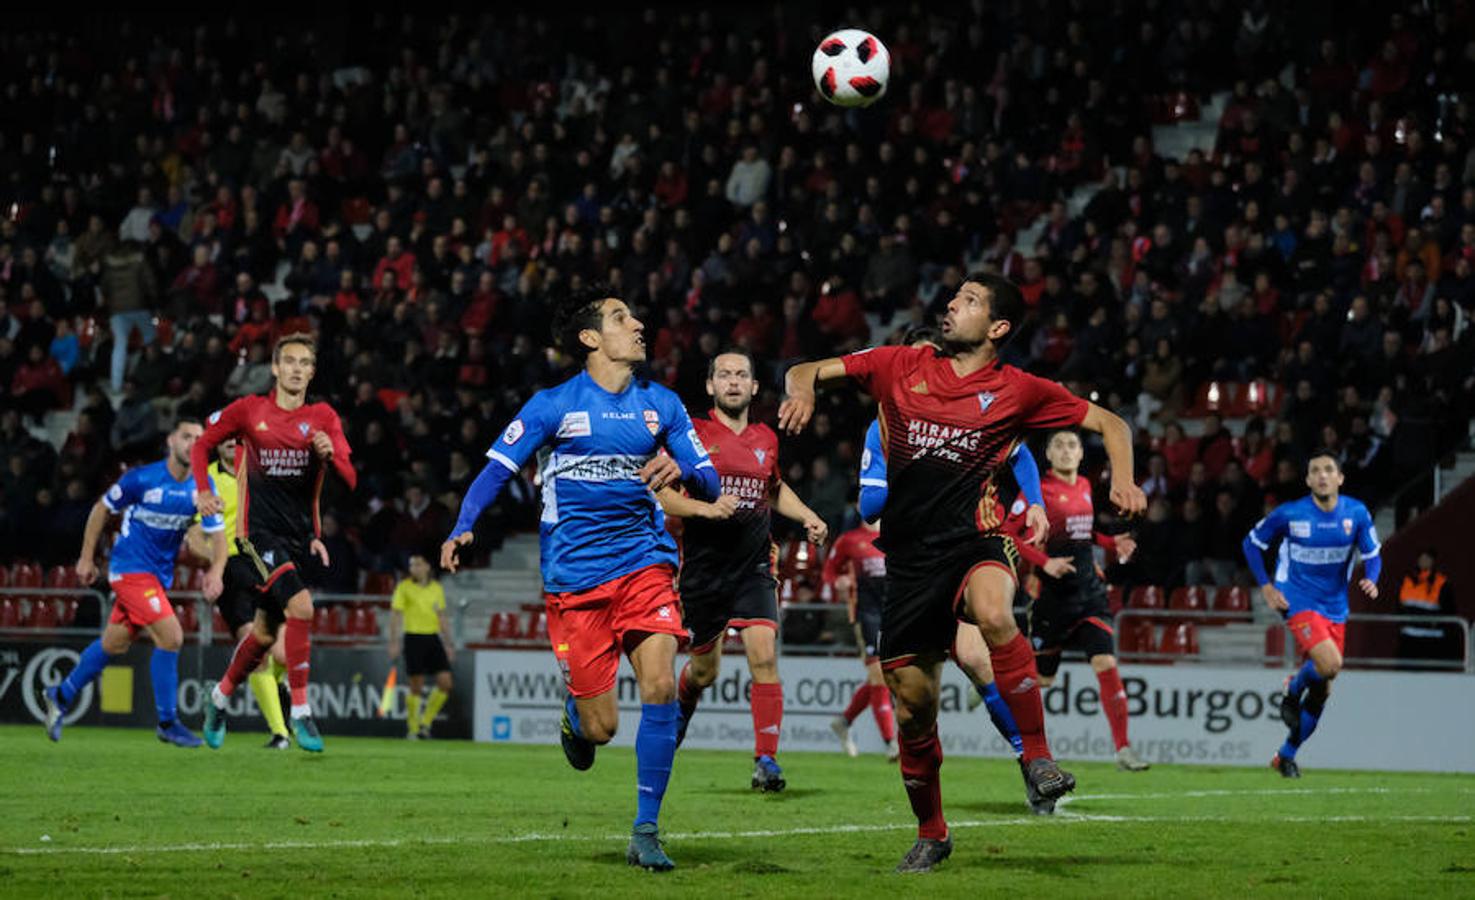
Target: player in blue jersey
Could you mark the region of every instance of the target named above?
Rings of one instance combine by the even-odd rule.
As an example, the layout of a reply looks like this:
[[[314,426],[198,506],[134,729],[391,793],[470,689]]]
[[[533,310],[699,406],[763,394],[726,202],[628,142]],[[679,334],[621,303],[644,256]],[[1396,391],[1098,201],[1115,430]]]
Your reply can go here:
[[[184,748],[200,746],[201,740],[177,721],[177,656],[184,635],[166,593],[172,584],[178,550],[195,516],[189,454],[203,430],[201,421],[181,418],[167,439],[169,453],[164,460],[127,471],[94,506],[88,518],[76,570],[83,583],[91,584],[99,574],[95,561],[97,542],[110,515],[122,515],[120,535],[113,548],[108,579],[116,600],[103,635],[84,650],[76,667],[62,683],[46,689],[46,729],[51,740],[59,741],[65,716],[80,691],[97,678],[108,663],[127,650],[140,630],[146,630],[155,644],[150,669],[158,717],[157,738]],[[204,518],[201,525],[213,543],[212,564],[204,579],[204,595],[212,601],[220,594],[226,555],[224,523],[219,514]]]
[[[1301,777],[1295,754],[1314,731],[1323,712],[1332,681],[1342,669],[1349,586],[1356,558],[1353,551],[1361,555],[1365,576],[1357,584],[1372,599],[1378,596],[1377,582],[1381,569],[1380,546],[1371,514],[1361,502],[1338,494],[1344,479],[1337,458],[1328,451],[1317,451],[1309,458],[1306,479],[1311,495],[1279,506],[1255,525],[1243,542],[1243,551],[1268,606],[1283,615],[1304,659],[1300,668],[1287,680],[1280,711],[1290,733],[1270,764],[1286,778]],[[1280,541],[1273,582],[1265,568],[1263,556],[1276,540]]]
[[[719,495],[719,477],[676,394],[634,374],[645,359],[644,325],[605,286],[593,285],[565,298],[554,312],[553,335],[568,353],[585,361],[584,371],[556,387],[538,392],[523,407],[486,454],[490,460],[467,491],[454,531],[442,547],[441,566],[454,572],[458,550],[473,540],[473,525],[512,476],[537,453],[542,493],[540,527],[541,565],[551,642],[569,690],[562,725],[562,747],[573,768],[584,770],[593,764],[596,747],[611,740],[619,723],[615,680],[621,651],[629,656],[639,684],[643,711],[636,739],[637,811],[627,862],[657,872],[674,868],[658,839],[658,816],[676,752],[679,712],[672,669],[679,639],[686,636],[674,580],[679,556],[654,493],[679,481],[695,498],[710,501]]]

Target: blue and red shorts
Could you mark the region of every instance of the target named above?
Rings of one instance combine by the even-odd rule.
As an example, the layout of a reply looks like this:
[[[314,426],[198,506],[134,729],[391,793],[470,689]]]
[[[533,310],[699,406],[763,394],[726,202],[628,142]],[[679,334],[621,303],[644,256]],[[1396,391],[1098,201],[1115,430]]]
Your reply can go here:
[[[686,639],[678,596],[675,589],[675,569],[667,563],[648,566],[584,591],[545,594],[550,642],[571,694],[578,699],[601,695],[615,687],[620,656],[628,636],[646,634],[669,634],[680,640]]]
[[[109,620],[109,624],[122,624],[127,627],[131,636],[136,636],[139,630],[175,615],[175,613],[164,589],[156,576],[144,573],[122,573],[109,575],[109,583],[116,599]]]
[[[1334,623],[1318,612],[1306,610],[1290,616],[1286,624],[1292,635],[1302,656],[1307,656],[1312,648],[1323,641],[1329,639],[1333,641],[1339,653],[1344,653],[1345,637],[1345,623]]]

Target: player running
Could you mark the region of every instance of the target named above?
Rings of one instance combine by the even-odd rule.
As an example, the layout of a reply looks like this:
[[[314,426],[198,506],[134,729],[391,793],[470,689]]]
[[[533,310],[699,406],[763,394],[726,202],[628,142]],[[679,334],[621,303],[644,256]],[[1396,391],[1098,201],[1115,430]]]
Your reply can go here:
[[[238,511],[239,485],[235,472],[239,441],[233,437],[216,446],[218,459],[210,464],[208,472],[217,494],[221,497],[227,558],[223,575],[223,589],[215,604],[233,638],[239,643],[251,628],[255,613],[256,579],[254,569],[235,542]],[[272,736],[265,745],[265,749],[288,750],[291,746],[283,715],[279,685],[286,668],[281,641],[273,642],[270,653],[249,677],[249,683],[258,706]],[[200,525],[201,517],[197,515],[185,539],[194,554],[204,559],[212,559],[212,548]]]
[[[453,687],[451,668],[455,653],[446,612],[446,600],[442,585],[434,578],[429,560],[423,554],[415,553],[409,557],[409,576],[397,585],[392,597],[388,649],[391,664],[397,660],[402,649],[409,681],[407,697],[407,737],[411,739],[429,739],[435,718],[448,699]],[[434,676],[435,686],[424,702],[423,718],[421,706],[426,675]]]
[[[1332,681],[1342,669],[1349,585],[1355,561],[1354,549],[1362,556],[1365,572],[1358,585],[1369,598],[1378,598],[1377,580],[1381,571],[1380,546],[1372,517],[1362,502],[1338,494],[1344,478],[1336,457],[1328,451],[1318,450],[1308,459],[1306,480],[1311,495],[1276,507],[1254,527],[1243,541],[1243,551],[1266,604],[1284,617],[1303,657],[1303,664],[1286,682],[1280,713],[1289,730],[1288,737],[1270,763],[1285,778],[1301,777],[1295,754],[1316,729],[1328,698]],[[1276,540],[1281,540],[1273,584],[1266,572],[1263,555]]]
[[[882,610],[885,594],[885,555],[875,544],[879,534],[879,520],[865,519],[861,525],[840,535],[826,558],[822,574],[823,581],[832,593],[842,597],[847,607],[847,619],[853,625],[866,672],[866,680],[855,692],[843,713],[830,723],[847,756],[858,757],[858,749],[850,731],[855,720],[869,706],[886,747],[888,761],[895,762],[899,757],[894,713],[890,693],[886,686],[877,651]]]
[[[563,299],[553,314],[553,335],[566,352],[584,361],[584,370],[557,387],[537,392],[522,408],[488,452],[489,461],[468,490],[450,538],[441,546],[441,567],[455,572],[459,549],[473,541],[473,524],[513,475],[538,452],[542,493],[540,525],[541,563],[550,640],[569,689],[562,725],[562,747],[571,766],[582,771],[593,765],[596,747],[612,740],[618,724],[616,678],[620,651],[627,653],[639,684],[643,711],[636,739],[637,811],[626,861],[649,870],[666,871],[675,867],[658,839],[658,816],[674,760],[680,715],[672,669],[679,639],[685,636],[674,580],[678,554],[653,493],[679,482],[701,501],[718,497],[719,478],[684,408],[673,391],[634,374],[646,355],[643,326],[607,287],[593,285]]]
[[[1003,277],[984,273],[969,276],[950,303],[942,327],[944,348],[883,347],[793,367],[785,377],[789,395],[780,409],[780,427],[795,434],[813,415],[816,384],[851,379],[880,402],[882,435],[888,462],[888,500],[880,538],[887,555],[887,589],[878,654],[897,705],[903,782],[919,824],[919,838],[897,867],[900,872],[926,872],[949,855],[952,845],[942,810],[938,774],[943,756],[936,728],[941,664],[954,640],[960,611],[983,630],[1000,690],[1021,732],[1027,776],[1044,799],[1055,799],[1074,787],[1074,778],[1056,765],[1049,752],[1033,652],[1012,618],[1017,552],[1013,538],[1002,534],[996,477],[1025,430],[1078,425],[1104,434],[1113,472],[1112,500],[1126,514],[1138,513],[1146,506],[1143,493],[1133,482],[1131,431],[1120,418],[1067,392],[1062,386],[1001,364],[996,353],[1025,313],[1019,289]]]
[[[1132,749],[1128,736],[1128,711],[1125,692],[1114,651],[1114,635],[1106,586],[1095,565],[1093,544],[1115,552],[1124,563],[1136,548],[1130,535],[1109,536],[1095,530],[1091,482],[1078,474],[1084,451],[1077,433],[1063,429],[1052,434],[1045,449],[1050,468],[1041,483],[1050,524],[1050,537],[1045,549],[1051,558],[1039,569],[1040,595],[1028,605],[1028,622],[1043,689],[1052,685],[1065,649],[1083,651],[1098,679],[1101,704],[1112,733],[1118,768],[1127,771],[1145,771],[1151,766]]]
[[[277,381],[270,395],[242,397],[214,415],[190,456],[196,484],[196,505],[202,514],[219,514],[224,502],[209,486],[207,468],[210,450],[232,436],[239,438],[237,473],[244,481],[237,517],[237,545],[253,567],[256,607],[252,628],[237,645],[230,664],[205,705],[204,739],[211,748],[220,748],[226,735],[226,703],[239,684],[256,669],[281,630],[288,672],[291,730],[300,749],[322,753],[323,743],[308,702],[313,604],[297,566],[311,553],[329,566],[328,552],[320,539],[319,500],[329,467],[352,489],[358,480],[337,413],[325,403],[306,403],[306,391],[315,373],[316,342],[310,335],[298,333],[280,337],[273,351],[272,373]]]
[[[156,733],[161,741],[184,747],[198,747],[202,741],[177,720],[178,675],[177,658],[183,639],[182,628],[166,593],[172,585],[178,551],[194,514],[189,478],[190,451],[202,433],[200,421],[182,418],[167,438],[168,454],[164,460],[129,470],[96,502],[88,518],[76,570],[83,584],[91,584],[99,575],[95,560],[98,541],[109,515],[123,515],[119,537],[113,548],[108,579],[116,600],[103,634],[83,651],[76,667],[61,684],[45,689],[47,734],[52,741],[59,741],[65,716],[79,692],[97,678],[108,664],[128,649],[140,630],[146,630],[155,644],[149,667],[159,722]],[[224,556],[224,524],[217,514],[202,522],[216,550],[204,581],[204,595],[212,600],[220,594]]]
[[[749,408],[759,389],[751,356],[745,350],[727,350],[711,359],[706,388],[716,407],[693,423],[719,477],[722,495],[715,504],[704,504],[669,488],[657,494],[667,515],[685,518],[679,585],[684,617],[691,636],[689,659],[678,677],[677,694],[681,709],[680,743],[703,692],[719,675],[723,635],[729,627],[740,629],[752,681],[750,700],[755,742],[751,788],[768,792],[780,792],[787,785],[776,757],[782,725],[783,693],[777,665],[778,604],[770,530],[773,511],[802,525],[810,542],[825,544],[829,528],[781,478],[777,436],[767,425],[749,422]],[[730,497],[733,511],[723,518]]]

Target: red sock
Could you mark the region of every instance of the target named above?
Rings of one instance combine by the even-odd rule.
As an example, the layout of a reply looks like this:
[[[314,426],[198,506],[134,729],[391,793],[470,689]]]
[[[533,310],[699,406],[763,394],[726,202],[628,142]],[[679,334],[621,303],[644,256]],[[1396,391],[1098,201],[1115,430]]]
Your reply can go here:
[[[939,773],[943,755],[935,724],[927,735],[919,739],[903,739],[900,743],[900,769],[907,794],[918,823],[918,838],[941,840],[946,838],[948,831],[942,812]]]
[[[231,697],[236,686],[246,679],[256,669],[267,650],[267,646],[260,643],[252,632],[248,631],[235,648],[231,661],[225,674],[218,683],[221,693]]]
[[[682,716],[689,719],[697,706],[703,689],[695,685],[690,678],[691,664],[689,660],[684,666],[679,675],[677,692]]]
[[[864,683],[857,688],[842,716],[847,723],[852,723],[866,708],[872,704],[872,695],[874,686],[869,683]]]
[[[309,679],[311,642],[310,631],[310,620],[287,618],[283,630],[283,636],[291,703],[295,707],[307,705],[307,687]]]
[[[893,705],[889,690],[883,685],[873,685],[871,689],[870,702],[873,715],[883,740],[888,743],[895,739],[896,729]]]
[[[1039,677],[1032,648],[1022,633],[1017,633],[1015,637],[1006,643],[990,648],[996,683],[1014,718],[1023,742],[1023,758],[1027,762],[1037,758],[1052,758],[1045,732],[1043,708],[1039,685]]]
[[[780,683],[764,684],[754,683],[751,688],[751,709],[755,735],[755,756],[774,756],[777,752],[781,730],[783,711],[783,700],[782,687]]]
[[[1097,673],[1103,710],[1108,720],[1116,749],[1119,750],[1128,745],[1128,713],[1126,697],[1119,669],[1115,666],[1107,670]]]

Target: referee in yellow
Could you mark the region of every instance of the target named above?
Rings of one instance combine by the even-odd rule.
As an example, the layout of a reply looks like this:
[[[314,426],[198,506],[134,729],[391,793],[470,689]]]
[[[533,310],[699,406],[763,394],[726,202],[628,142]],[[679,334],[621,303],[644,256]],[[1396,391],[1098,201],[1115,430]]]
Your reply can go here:
[[[255,588],[258,578],[250,562],[242,556],[236,543],[237,513],[239,506],[239,486],[236,475],[238,440],[232,438],[217,446],[218,459],[209,465],[209,473],[223,502],[226,543],[229,555],[223,576],[224,590],[215,603],[234,640],[239,641],[250,628],[254,619],[256,602],[260,594]],[[291,746],[282,711],[278,684],[286,670],[282,641],[278,640],[260,666],[249,678],[250,687],[272,736],[265,746],[269,749],[287,750]],[[200,526],[198,513],[186,537],[191,551],[202,558],[209,559],[210,545]]]
[[[405,664],[409,680],[407,699],[407,737],[411,739],[429,739],[435,718],[449,697],[453,684],[450,668],[455,652],[446,615],[445,594],[439,581],[433,578],[430,563],[425,555],[416,552],[409,559],[409,577],[399,582],[393,594],[388,651],[391,663],[399,657],[402,635]],[[435,676],[435,686],[425,701],[422,718],[422,693],[427,673]]]

